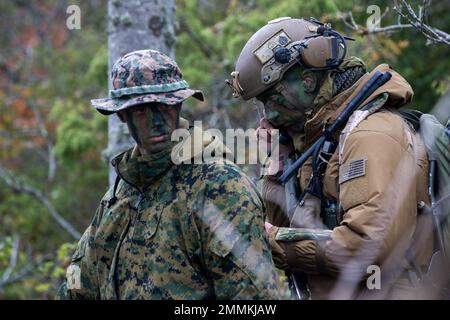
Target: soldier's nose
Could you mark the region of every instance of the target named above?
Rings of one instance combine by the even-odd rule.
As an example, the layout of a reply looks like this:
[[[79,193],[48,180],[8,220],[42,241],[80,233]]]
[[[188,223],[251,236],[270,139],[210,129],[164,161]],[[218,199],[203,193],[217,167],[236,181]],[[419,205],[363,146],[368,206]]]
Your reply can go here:
[[[164,118],[162,114],[159,110],[155,110],[153,113],[153,123],[155,128],[158,129],[162,129],[164,126]]]

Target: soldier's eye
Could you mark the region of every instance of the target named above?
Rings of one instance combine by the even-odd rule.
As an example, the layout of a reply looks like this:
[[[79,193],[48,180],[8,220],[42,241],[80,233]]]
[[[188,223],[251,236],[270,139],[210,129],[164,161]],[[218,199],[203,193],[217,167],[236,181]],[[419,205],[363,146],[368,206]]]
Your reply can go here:
[[[147,107],[141,106],[137,107],[133,110],[136,114],[142,114],[147,112]]]
[[[169,110],[172,106],[165,104],[158,104],[157,108],[158,108],[159,111],[164,111]]]

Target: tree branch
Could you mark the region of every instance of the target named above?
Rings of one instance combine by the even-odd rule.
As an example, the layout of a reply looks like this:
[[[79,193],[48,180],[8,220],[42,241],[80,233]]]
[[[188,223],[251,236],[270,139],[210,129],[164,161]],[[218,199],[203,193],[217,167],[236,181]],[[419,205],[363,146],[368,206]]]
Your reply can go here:
[[[52,181],[54,179],[56,171],[56,159],[54,153],[54,148],[53,144],[50,139],[48,132],[45,126],[45,124],[37,107],[30,101],[29,102],[30,108],[32,109],[36,117],[40,134],[45,138],[47,145],[47,151],[48,157],[47,155],[48,165],[48,181]]]
[[[179,20],[181,29],[182,29],[188,34],[191,39],[199,48],[206,58],[211,58],[213,51],[207,44],[206,46],[206,42],[201,39],[191,28],[183,17],[180,17]]]
[[[360,32],[363,35],[382,33],[389,33],[407,29],[415,29],[422,33],[427,38],[427,44],[436,43],[442,43],[450,46],[450,34],[442,30],[433,27],[427,24],[426,22],[428,10],[431,5],[431,0],[423,0],[422,4],[418,9],[417,14],[413,9],[405,0],[394,0],[394,10],[397,14],[397,24],[376,28],[363,28],[356,23],[351,12],[340,14],[338,18],[349,28],[354,31]],[[381,19],[388,13],[388,7],[381,17]],[[402,23],[402,19],[404,19],[409,23]]]
[[[13,251],[10,258],[10,262],[9,269],[12,265],[11,271],[7,273],[6,270],[0,281],[0,290],[6,286],[21,280],[23,279],[33,270],[34,264],[30,258],[29,260],[30,262],[16,272],[12,272],[16,266],[19,250],[19,238],[17,237],[13,243]],[[14,259],[14,263],[11,263],[13,261]]]
[[[414,28],[414,26],[410,24],[397,24],[395,25],[389,25],[391,26],[377,28],[367,29],[363,32],[361,33],[365,35],[368,34],[385,33],[389,33],[399,31],[405,29],[409,29]]]
[[[18,236],[14,236],[14,238],[12,246],[12,251],[10,257],[10,261],[8,266],[4,273],[3,272],[2,278],[0,283],[0,287],[2,287],[4,283],[7,283],[10,279],[13,271],[17,264],[17,260],[19,248],[19,242],[20,238]]]
[[[10,173],[0,165],[0,178],[11,188],[15,191],[21,193],[28,194],[34,197],[44,205],[47,209],[53,219],[65,230],[75,239],[80,239],[81,235],[70,223],[61,216],[48,198],[39,190],[33,187],[28,185],[16,177],[14,178],[11,173]]]
[[[419,7],[419,12],[420,13],[416,14],[410,5],[404,0],[400,0],[400,7],[404,7],[406,9],[406,13],[402,13],[399,7],[393,7],[395,11],[409,22],[412,26],[425,35],[429,42],[434,43],[442,43],[450,45],[450,34],[436,28],[434,28],[426,24],[424,20],[426,11],[429,8],[430,4],[425,0],[422,7]],[[422,9],[425,7],[427,9]]]
[[[0,284],[0,289],[1,289],[7,285],[21,280],[25,278],[29,273],[32,269],[32,266],[30,265],[26,265],[28,266],[25,266],[15,273],[10,276],[6,281],[1,281]]]
[[[352,12],[346,12],[348,13],[343,13],[338,16],[340,20],[341,21],[350,29],[355,31],[358,30],[359,30],[359,26],[356,23],[353,16]],[[347,21],[347,18],[351,19],[349,20],[351,21]]]

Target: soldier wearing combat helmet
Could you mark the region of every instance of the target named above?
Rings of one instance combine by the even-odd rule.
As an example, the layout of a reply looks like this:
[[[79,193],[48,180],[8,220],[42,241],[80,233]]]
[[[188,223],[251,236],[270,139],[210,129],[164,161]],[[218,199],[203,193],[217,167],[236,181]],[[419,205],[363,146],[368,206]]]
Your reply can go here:
[[[304,291],[302,297],[310,295],[312,299],[347,298],[421,298],[421,293],[417,285],[421,270],[427,267],[433,252],[433,235],[430,215],[420,211],[417,204],[428,204],[427,183],[428,162],[422,140],[409,121],[404,120],[398,109],[412,101],[413,90],[406,80],[385,63],[367,73],[365,62],[355,57],[347,57],[347,38],[315,19],[294,19],[286,17],[270,21],[250,38],[242,50],[229,80],[234,96],[247,100],[255,98],[264,104],[265,117],[260,121],[259,140],[270,140],[270,129],[280,129],[288,138],[280,150],[279,170],[263,178],[262,193],[269,219],[267,226],[272,251],[276,265],[289,273],[306,275],[308,283],[294,286]],[[388,81],[380,85],[362,101],[349,119],[333,133],[328,131],[350,102],[369,86],[369,80],[377,75],[388,73],[392,76]],[[295,192],[286,192],[287,185],[280,184],[280,176],[287,167],[286,158],[298,158],[318,141],[319,137],[325,138],[291,180],[299,184]],[[381,286],[373,290],[365,284],[370,266],[378,266],[381,271]]]
[[[270,299],[279,297],[277,279],[264,229],[262,203],[253,184],[236,165],[225,160],[203,164],[174,164],[172,156],[173,143],[170,136],[176,128],[188,128],[187,120],[180,119],[181,102],[192,96],[203,100],[201,91],[189,89],[176,63],[164,54],[150,49],[130,53],[119,59],[113,67],[110,98],[93,100],[92,104],[101,113],[107,115],[115,113],[126,123],[136,144],[133,148],[115,157],[112,161],[117,173],[115,184],[104,196],[92,221],[79,242],[66,275],[66,280],[59,290],[58,298],[65,299]],[[205,148],[213,141],[206,136],[202,143]]]

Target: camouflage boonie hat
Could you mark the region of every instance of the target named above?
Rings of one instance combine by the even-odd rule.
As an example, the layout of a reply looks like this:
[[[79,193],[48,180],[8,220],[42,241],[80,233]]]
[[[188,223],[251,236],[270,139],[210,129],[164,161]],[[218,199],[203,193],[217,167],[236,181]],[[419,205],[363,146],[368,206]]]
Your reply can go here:
[[[176,63],[166,55],[154,50],[141,50],[129,53],[122,57],[114,64],[111,75],[113,89],[109,93],[109,98],[91,100],[92,105],[101,113],[105,115],[109,115],[124,109],[141,104],[152,102],[157,102],[169,105],[175,105],[180,103],[192,96],[202,101],[204,100],[202,91],[189,89],[188,83],[182,79],[182,74],[180,69]]]

